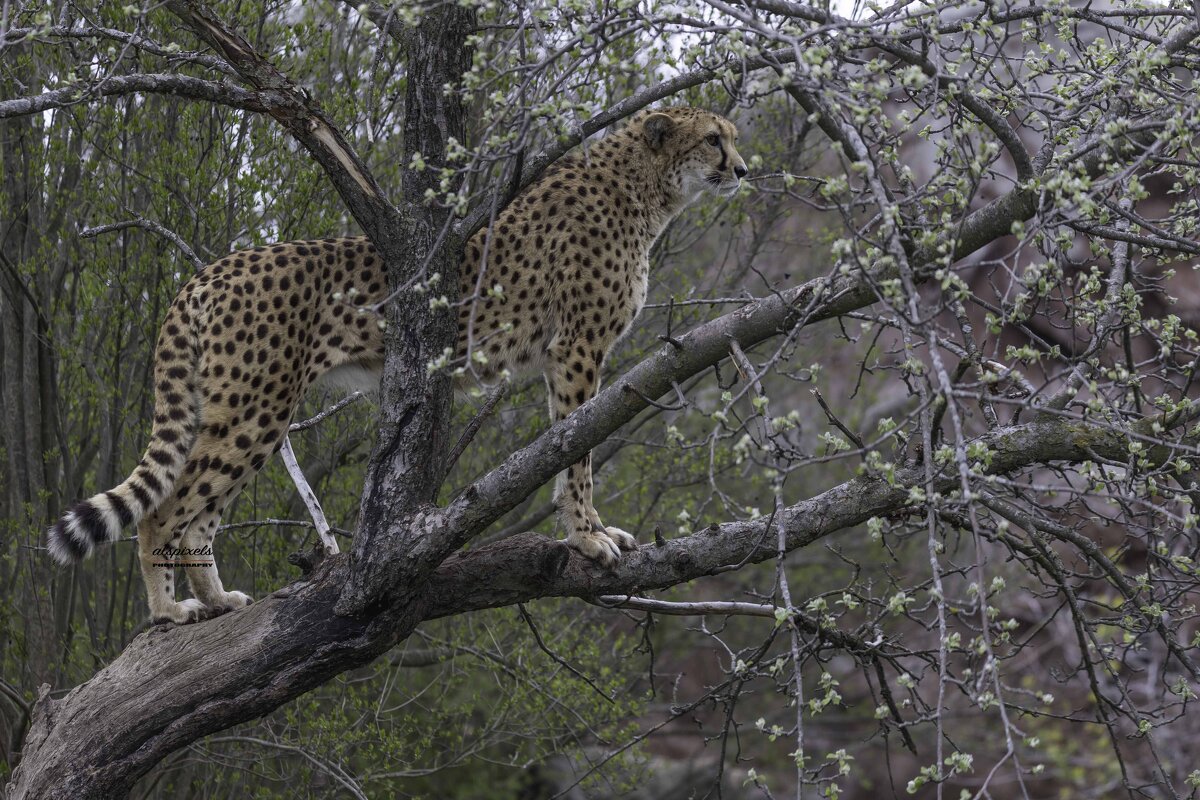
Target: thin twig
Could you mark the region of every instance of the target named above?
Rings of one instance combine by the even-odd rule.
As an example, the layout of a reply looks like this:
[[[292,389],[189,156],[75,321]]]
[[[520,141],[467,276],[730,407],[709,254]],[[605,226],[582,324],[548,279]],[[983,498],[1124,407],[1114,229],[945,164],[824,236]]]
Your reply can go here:
[[[492,390],[480,411],[474,416],[461,435],[447,458],[443,467],[443,477],[449,473],[467,447],[475,437],[485,421],[492,415],[499,402],[508,392],[510,385],[508,381],[503,381]]]
[[[360,391],[355,391],[329,407],[310,418],[290,425],[288,429],[289,433],[304,430],[317,424],[341,410],[352,403],[364,397],[364,393]]]
[[[686,402],[673,406],[660,403],[649,397],[633,386],[625,383],[622,387],[624,391],[630,392],[649,405],[663,411],[679,411],[686,407]]]
[[[552,651],[544,642],[524,604],[518,602],[517,607],[520,614],[532,633],[540,649],[549,656],[557,663],[582,680],[598,694],[610,703],[615,704],[615,699],[606,693],[588,677],[581,672],[564,659]]]
[[[860,436],[844,425],[829,407],[818,389],[814,387],[811,391],[816,398],[820,406],[826,415],[828,420],[852,440],[860,451],[866,448]]]

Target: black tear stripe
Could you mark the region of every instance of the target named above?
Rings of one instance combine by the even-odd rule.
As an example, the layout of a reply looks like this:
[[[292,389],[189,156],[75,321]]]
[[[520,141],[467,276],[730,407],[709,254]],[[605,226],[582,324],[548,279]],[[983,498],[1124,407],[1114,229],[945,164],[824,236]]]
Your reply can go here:
[[[727,152],[722,145],[721,150],[721,161],[718,168],[718,172],[724,173],[727,166],[728,156]]]

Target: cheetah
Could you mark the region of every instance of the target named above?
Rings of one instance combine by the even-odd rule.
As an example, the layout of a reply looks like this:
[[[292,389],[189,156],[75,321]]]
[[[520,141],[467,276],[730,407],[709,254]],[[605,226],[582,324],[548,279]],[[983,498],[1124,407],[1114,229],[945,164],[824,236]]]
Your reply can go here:
[[[150,443],[131,475],[121,485],[73,505],[48,532],[48,551],[62,564],[80,561],[100,543],[116,540],[124,527],[137,523],[139,553],[152,621],[184,624],[234,610],[253,602],[245,593],[224,589],[211,553],[222,510],[282,444],[302,394],[317,381],[344,382],[367,376],[377,383],[384,357],[380,318],[358,310],[384,303],[388,293],[384,264],[368,239],[360,237],[284,243],[238,251],[210,264],[186,283],[168,310],[156,347],[154,373],[155,402]],[[671,108],[640,113],[621,129],[558,161],[468,242],[462,262],[457,357],[486,384],[513,372],[543,371],[553,423],[596,395],[606,355],[630,328],[646,299],[650,249],[673,216],[705,191],[728,197],[736,192],[748,168],[736,149],[737,129],[728,119],[697,108]],[[626,530],[604,525],[594,507],[590,456],[585,456],[556,480],[555,499],[567,544],[588,558],[609,566],[638,543]],[[185,569],[194,598],[176,601],[172,555],[202,556]],[[478,296],[475,288],[498,286],[503,289]]]

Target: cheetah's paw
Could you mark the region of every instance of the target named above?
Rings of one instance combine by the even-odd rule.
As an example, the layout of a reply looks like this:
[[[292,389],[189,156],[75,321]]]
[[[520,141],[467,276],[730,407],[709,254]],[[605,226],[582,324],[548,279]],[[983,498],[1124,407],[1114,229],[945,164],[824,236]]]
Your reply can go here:
[[[213,611],[212,616],[216,616],[248,606],[253,602],[253,598],[246,594],[239,591],[224,592],[221,597],[216,599],[209,604]]]
[[[568,535],[566,542],[571,547],[581,553],[584,557],[597,562],[606,567],[611,567],[619,560],[620,551],[616,542],[605,533],[594,531],[575,531]]]
[[[153,614],[152,624],[174,623],[179,625],[192,623],[208,618],[211,614],[209,607],[199,600],[191,598],[178,602],[171,603],[164,608],[158,610]]]
[[[603,531],[620,549],[632,551],[638,549],[638,544],[635,537],[622,529],[612,526],[604,526]]]

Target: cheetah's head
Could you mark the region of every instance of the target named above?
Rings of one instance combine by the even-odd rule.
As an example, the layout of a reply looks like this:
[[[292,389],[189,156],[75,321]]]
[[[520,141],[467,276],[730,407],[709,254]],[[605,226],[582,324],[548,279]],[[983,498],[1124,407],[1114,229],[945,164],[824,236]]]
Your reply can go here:
[[[736,150],[737,129],[731,121],[705,110],[690,108],[667,108],[650,114],[642,120],[642,133],[645,143],[652,152],[666,159],[683,195],[687,198],[706,190],[722,196],[730,196],[737,192],[742,178],[748,173],[745,162]]]

